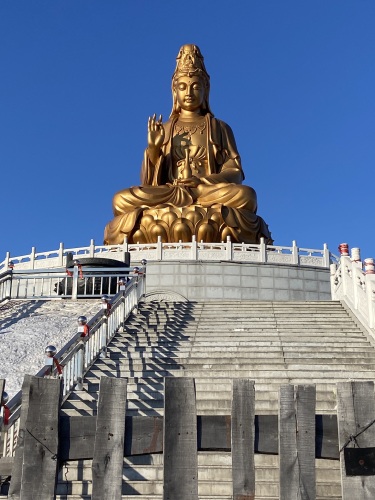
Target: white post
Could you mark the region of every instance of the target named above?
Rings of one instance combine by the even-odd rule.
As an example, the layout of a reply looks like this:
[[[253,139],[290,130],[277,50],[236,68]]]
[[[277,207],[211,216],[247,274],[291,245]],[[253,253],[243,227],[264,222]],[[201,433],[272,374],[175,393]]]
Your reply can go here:
[[[330,267],[330,253],[328,247],[326,243],[324,243],[323,246],[323,267],[328,268]]]
[[[72,287],[72,300],[77,300],[78,290],[78,281],[79,273],[78,264],[74,264],[73,272]]]
[[[77,390],[82,391],[83,389],[84,368],[85,364],[84,346],[84,342],[82,340],[81,342],[81,346],[77,353],[78,359],[78,361],[77,366],[78,364],[77,383],[74,390]]]
[[[63,261],[64,257],[64,245],[61,241],[60,243],[58,253],[58,258],[59,266],[63,267],[64,263]]]
[[[296,265],[299,265],[299,250],[297,246],[297,244],[295,240],[293,240],[292,243],[292,263]]]
[[[162,260],[162,243],[161,236],[158,236],[157,243],[157,260]]]
[[[231,239],[229,235],[227,236],[226,247],[226,260],[231,261],[233,260],[232,247]]]
[[[335,289],[336,284],[335,282],[335,278],[337,269],[337,265],[334,263],[333,262],[330,266],[330,274],[331,292],[331,296],[332,300],[338,300],[338,297],[336,296]]]
[[[368,274],[365,276],[366,284],[366,290],[368,310],[369,326],[371,328],[375,328],[375,275],[373,274]]]
[[[199,260],[198,259],[198,248],[197,244],[196,237],[194,234],[192,237],[191,255],[191,259],[195,261]]]
[[[89,253],[89,255],[92,259],[95,255],[95,244],[94,239],[91,239],[90,242]]]
[[[260,251],[260,262],[267,262],[266,248],[265,241],[265,240],[262,236],[260,239],[260,243],[259,247]]]
[[[360,253],[360,248],[352,248],[351,251],[351,258],[352,262],[356,264],[358,267],[362,268],[362,265]]]
[[[107,342],[108,322],[108,318],[104,316],[103,321],[101,328],[101,347],[100,358],[102,359],[106,358],[107,354]]]
[[[129,251],[128,246],[128,240],[127,236],[124,237],[123,246],[123,260],[125,263],[126,257],[125,253],[126,254]]]
[[[10,254],[10,252],[6,252],[5,261],[5,265],[4,269],[5,271],[9,270]]]
[[[30,259],[31,269],[34,269],[35,267],[35,260],[36,248],[34,247],[33,246],[31,250]]]

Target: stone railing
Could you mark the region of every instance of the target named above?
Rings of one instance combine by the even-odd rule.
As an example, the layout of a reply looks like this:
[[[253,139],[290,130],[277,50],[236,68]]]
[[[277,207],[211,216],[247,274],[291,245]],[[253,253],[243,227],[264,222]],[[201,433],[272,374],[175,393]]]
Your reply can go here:
[[[88,247],[67,248],[61,243],[59,249],[46,252],[36,252],[34,246],[30,254],[14,257],[7,253],[5,260],[0,263],[0,271],[7,271],[10,267],[16,270],[29,269],[48,269],[65,266],[67,253],[73,254],[73,258],[88,257],[110,258],[125,261],[125,252],[130,252],[132,264],[139,262],[143,259],[150,261],[172,260],[177,261],[227,261],[284,264],[329,268],[330,263],[338,261],[337,257],[329,252],[326,244],[320,249],[299,248],[294,240],[292,247],[271,245],[266,245],[263,241],[259,244],[232,243],[229,238],[226,242],[216,243],[197,242],[193,237],[193,242],[162,243],[160,239],[157,243],[143,244],[127,244],[107,246],[95,245],[93,239]]]
[[[338,266],[335,264],[331,264],[331,288],[333,300],[341,300],[345,302],[363,324],[370,329],[375,329],[375,277],[373,264],[369,265],[364,262],[365,271],[363,271],[361,261],[352,259],[347,255],[342,255]],[[373,259],[368,259],[368,261],[373,261]]]
[[[99,356],[103,358],[107,357],[107,346],[117,332],[119,328],[127,319],[138,303],[144,296],[146,274],[140,274],[132,279],[128,284],[125,291],[119,291],[111,301],[110,314],[106,313],[107,309],[102,309],[87,323],[91,329],[88,337],[82,338],[80,331],[73,335],[70,341],[54,356],[62,368],[62,392],[64,401],[77,384],[82,384],[84,376]],[[4,426],[0,420],[0,432],[2,436],[2,449],[0,449],[0,457],[10,457],[14,456],[19,433],[22,398],[22,394],[20,390],[7,404],[11,414],[8,424]],[[35,375],[39,377],[50,376],[50,366],[46,365]],[[58,376],[57,369],[53,368],[53,376]]]

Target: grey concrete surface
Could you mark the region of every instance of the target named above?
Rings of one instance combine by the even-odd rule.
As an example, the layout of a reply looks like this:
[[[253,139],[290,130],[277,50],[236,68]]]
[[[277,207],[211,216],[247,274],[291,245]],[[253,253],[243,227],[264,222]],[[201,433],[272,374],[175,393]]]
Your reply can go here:
[[[278,300],[284,301],[295,300],[331,300],[331,295],[329,270],[315,267],[304,267],[293,265],[285,265],[231,262],[174,262],[163,261],[159,262],[150,262],[147,266],[147,293],[173,295],[178,294],[189,300]]]

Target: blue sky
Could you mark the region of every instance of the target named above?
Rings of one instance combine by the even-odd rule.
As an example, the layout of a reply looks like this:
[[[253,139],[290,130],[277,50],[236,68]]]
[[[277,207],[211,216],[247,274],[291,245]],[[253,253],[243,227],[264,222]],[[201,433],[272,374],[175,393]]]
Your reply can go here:
[[[138,184],[143,151],[146,145],[147,117],[154,112],[168,117],[171,107],[170,81],[179,47],[186,42],[200,45],[211,80],[211,107],[215,115],[229,124],[234,132],[248,184],[255,188],[258,195],[259,213],[268,223],[276,244],[290,245],[294,238],[301,247],[321,248],[325,241],[335,254],[340,242],[361,247],[363,258],[375,255],[374,213],[375,113],[375,2],[371,0],[265,0],[178,2],[174,1],[76,0],[0,0],[0,7],[0,201],[1,219],[0,262],[8,249],[13,256],[29,253],[32,245],[41,251],[57,248],[61,240],[69,247],[88,245],[91,238],[101,244],[105,224],[112,218],[111,199],[116,190]]]

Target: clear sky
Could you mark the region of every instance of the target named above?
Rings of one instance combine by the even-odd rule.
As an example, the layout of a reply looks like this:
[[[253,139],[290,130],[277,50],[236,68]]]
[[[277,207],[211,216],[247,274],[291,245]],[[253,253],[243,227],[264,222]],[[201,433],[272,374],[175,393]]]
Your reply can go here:
[[[116,190],[139,184],[139,172],[146,141],[148,115],[156,112],[167,118],[171,109],[170,83],[178,50],[183,43],[195,43],[201,48],[211,80],[211,107],[214,114],[232,127],[242,159],[246,180],[258,193],[259,213],[269,225],[276,244],[290,245],[294,238],[301,247],[321,248],[325,241],[335,254],[341,241],[362,248],[362,258],[375,256],[374,203],[375,121],[375,0],[247,0],[230,2],[223,0],[178,2],[174,0],[0,0],[0,203],[1,217],[0,262],[8,249],[14,256],[29,253],[32,245],[40,252],[57,248],[60,241],[71,247],[88,245],[91,238],[101,244],[105,224],[112,218],[111,199]]]

